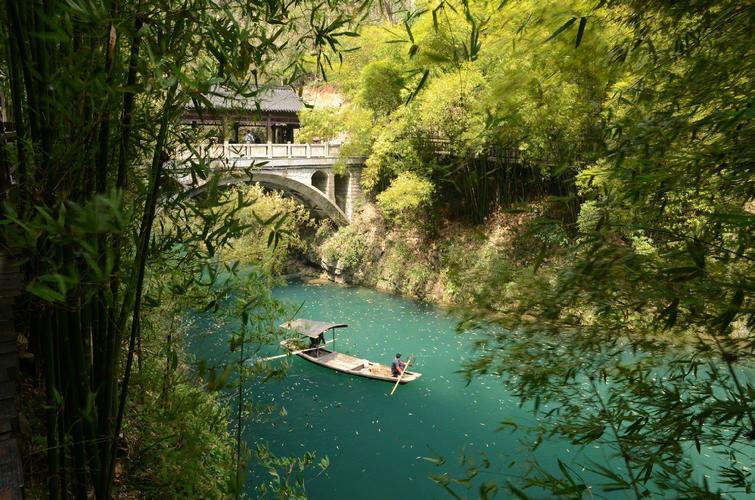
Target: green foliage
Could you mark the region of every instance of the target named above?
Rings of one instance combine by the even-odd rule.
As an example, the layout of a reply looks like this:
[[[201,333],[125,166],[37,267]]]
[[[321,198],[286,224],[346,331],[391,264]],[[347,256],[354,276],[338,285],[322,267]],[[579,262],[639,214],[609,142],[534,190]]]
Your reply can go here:
[[[361,91],[363,69],[373,61],[398,62],[401,57],[401,48],[394,44],[386,43],[394,37],[389,30],[395,27],[390,23],[375,25],[366,24],[360,27],[359,31],[360,37],[351,39],[346,45],[346,51],[342,53],[342,63],[334,67],[330,79],[351,98],[356,99]]]
[[[570,186],[578,165],[592,162],[603,147],[600,131],[602,106],[610,84],[621,72],[611,65],[595,64],[596,57],[609,50],[609,40],[620,30],[597,11],[587,18],[583,13],[591,8],[590,4],[577,0],[556,5],[524,1],[495,4],[487,2],[442,2],[427,5],[408,15],[405,23],[388,24],[363,29],[363,49],[347,55],[333,81],[350,96],[375,111],[374,133],[360,153],[369,155],[362,180],[365,190],[376,193],[388,188],[391,180],[401,172],[414,172],[433,181],[438,193],[435,208],[480,224],[497,206],[507,207],[516,202],[552,194],[564,197],[575,195]],[[574,52],[574,42],[558,36],[543,44],[567,13],[578,31],[580,52]],[[408,104],[394,110],[399,94]],[[566,222],[573,222],[574,212],[564,211]]]
[[[419,210],[427,207],[431,204],[434,188],[431,182],[410,172],[400,174],[391,181],[390,187],[377,196],[377,204],[388,219],[398,222],[404,221],[408,218],[415,220]]]
[[[327,469],[329,462],[327,458],[323,458],[316,463],[314,453],[308,452],[300,457],[278,457],[272,454],[266,446],[260,444],[255,451],[255,457],[257,461],[265,466],[270,477],[269,481],[258,486],[257,491],[259,495],[263,497],[273,494],[280,498],[306,500],[304,482],[301,474],[307,467],[316,466],[321,473]]]
[[[341,158],[356,157],[366,157],[369,153],[370,147],[372,143],[374,123],[374,115],[372,111],[358,106],[349,106],[341,109],[340,118],[340,122],[343,128],[343,132],[345,139],[341,146],[339,155]]]
[[[558,221],[543,218],[539,218],[529,223],[525,229],[528,235],[540,241],[544,247],[567,247],[571,242],[569,237],[563,224]]]
[[[363,157],[368,155],[370,146],[372,141],[373,113],[369,110],[356,105],[350,105],[339,108],[325,108],[305,110],[298,112],[302,125],[297,139],[302,143],[310,142],[315,139],[325,142],[341,142],[339,154],[340,160],[333,166],[336,173],[343,174],[348,166],[344,160],[350,157]]]
[[[404,83],[401,71],[397,64],[387,61],[373,61],[364,67],[361,74],[360,99],[366,107],[375,113],[377,117],[388,115],[401,104],[401,93]]]
[[[249,97],[261,91],[253,83],[293,79],[310,70],[324,74],[331,54],[339,50],[341,36],[352,36],[351,19],[364,6],[348,3],[349,16],[339,14],[347,2],[330,2],[327,12],[311,1],[253,3],[235,0],[93,2],[51,0],[43,2],[8,2],[0,12],[4,44],[0,57],[0,72],[7,77],[7,111],[13,121],[14,134],[0,151],[4,174],[0,178],[3,247],[20,256],[27,292],[21,303],[22,330],[39,359],[49,411],[45,412],[47,497],[111,499],[123,423],[133,402],[128,389],[136,366],[144,371],[143,330],[151,307],[188,295],[212,298],[206,304],[211,310],[228,290],[224,285],[241,270],[216,258],[249,228],[239,215],[248,205],[244,199],[219,199],[220,174],[212,172],[206,160],[195,158],[179,166],[169,159],[180,149],[190,149],[198,137],[177,122],[191,105],[202,114],[211,104],[204,95],[213,85],[224,85]],[[214,465],[208,465],[208,476],[193,471],[190,465],[177,475],[189,482],[188,495],[217,492]],[[195,452],[220,426],[202,426],[195,412],[187,411],[187,425],[195,425]],[[207,182],[206,197],[194,200],[176,189],[175,177],[186,173],[192,188]],[[269,218],[271,244],[286,243],[283,223]],[[186,402],[211,410],[193,391],[182,385]],[[177,425],[180,418],[161,415],[153,424],[156,429]],[[176,449],[166,453],[167,464],[174,466],[189,455]],[[194,480],[209,477],[206,491]],[[156,276],[166,282],[162,288],[150,281]],[[314,57],[309,64],[302,56],[304,51]],[[169,478],[170,471],[161,471],[161,479]]]
[[[371,153],[366,161],[361,180],[363,188],[369,191],[384,190],[389,184],[391,179],[401,172],[413,172],[426,177],[430,170],[430,166],[422,162],[415,140],[409,132],[410,125],[413,121],[413,109],[407,108],[401,108],[389,118],[380,123],[379,132],[372,146]]]
[[[315,223],[307,209],[290,197],[285,197],[277,192],[267,194],[259,184],[249,186],[237,187],[225,195],[228,200],[241,196],[251,203],[238,212],[239,222],[247,228],[241,235],[228,241],[227,247],[220,254],[220,258],[227,262],[253,263],[265,272],[273,275],[281,273],[287,260],[297,253],[306,252],[306,245],[301,236],[302,232],[315,227]],[[270,221],[270,224],[260,224],[265,221]]]
[[[541,414],[540,437],[556,432],[574,444],[607,447],[624,466],[621,472],[599,464],[581,464],[604,479],[603,491],[624,490],[635,499],[648,496],[723,497],[752,493],[753,479],[743,465],[752,461],[755,426],[752,365],[755,360],[751,276],[755,275],[752,250],[753,142],[742,139],[754,129],[745,97],[753,92],[753,40],[747,33],[753,17],[739,2],[680,3],[613,1],[600,14],[622,37],[603,64],[620,68],[624,75],[616,81],[604,106],[607,153],[578,176],[577,183],[585,198],[578,221],[582,242],[561,265],[515,280],[516,286],[491,279],[470,315],[469,327],[486,317],[499,328],[480,343],[484,350],[468,367],[470,373],[504,374],[509,388]],[[524,484],[558,493],[586,487],[584,481],[563,467],[558,475],[538,469]],[[721,460],[702,481],[694,457],[706,449],[715,449]],[[562,32],[549,43],[555,43],[577,25],[561,21]],[[585,31],[578,52],[590,40]]]
[[[124,492],[137,491],[150,497],[169,498],[225,498],[233,492],[231,486],[234,473],[234,459],[232,439],[228,432],[229,411],[213,394],[189,381],[184,373],[186,368],[165,363],[166,357],[146,359],[140,374],[135,381],[139,395],[124,425],[124,431],[128,438],[130,459],[127,465],[127,483],[121,486]],[[176,373],[166,389],[164,378],[166,369]]]
[[[417,121],[418,134],[422,136],[430,136],[448,140],[450,151],[455,154],[464,155],[481,153],[485,145],[485,107],[489,104],[483,101],[487,88],[487,83],[482,73],[472,65],[464,65],[458,73],[450,73],[437,76],[428,84],[418,98]]]
[[[356,227],[350,225],[341,228],[330,238],[329,238],[321,248],[322,253],[326,260],[333,265],[345,270],[352,270],[358,267],[361,263],[367,247],[364,236],[358,231]]]
[[[585,235],[590,234],[597,230],[601,220],[604,216],[602,208],[593,200],[588,200],[581,204],[579,214],[577,220],[577,226],[580,233]]]
[[[318,109],[305,109],[299,112],[300,128],[297,135],[297,140],[302,143],[310,143],[317,139],[326,142],[334,140],[342,130],[341,123],[342,116],[337,108],[320,108]]]

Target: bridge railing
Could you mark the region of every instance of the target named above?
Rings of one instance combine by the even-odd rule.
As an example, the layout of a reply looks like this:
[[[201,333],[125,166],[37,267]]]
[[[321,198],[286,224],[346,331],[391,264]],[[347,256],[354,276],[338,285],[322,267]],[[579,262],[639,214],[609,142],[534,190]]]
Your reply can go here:
[[[198,145],[194,147],[199,157],[206,157],[212,159],[224,159],[228,160],[252,158],[257,159],[308,158],[334,158],[339,156],[341,145],[325,143],[319,144],[276,144],[272,143],[254,144],[244,144],[225,143],[209,145]],[[184,150],[177,155],[179,160],[185,160],[192,156],[191,150]]]

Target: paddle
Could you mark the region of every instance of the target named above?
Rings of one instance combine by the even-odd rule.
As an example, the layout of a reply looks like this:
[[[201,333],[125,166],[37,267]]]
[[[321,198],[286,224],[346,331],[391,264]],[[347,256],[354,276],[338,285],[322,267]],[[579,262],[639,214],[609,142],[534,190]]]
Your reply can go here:
[[[404,374],[407,370],[412,361],[412,356],[410,356],[410,357],[400,374],[390,394],[391,395],[393,395],[397,388]]]
[[[315,347],[311,347],[306,349],[294,351],[285,354],[273,356],[265,358],[257,359],[256,362],[266,362],[301,353],[322,348],[322,346],[333,342],[333,340],[329,340],[325,342],[326,343]]]

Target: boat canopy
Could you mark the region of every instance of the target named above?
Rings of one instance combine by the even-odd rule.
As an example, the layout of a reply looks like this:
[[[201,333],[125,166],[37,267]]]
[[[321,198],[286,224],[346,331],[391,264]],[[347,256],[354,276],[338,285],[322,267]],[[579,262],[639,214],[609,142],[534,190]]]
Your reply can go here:
[[[283,328],[295,331],[310,338],[316,338],[325,331],[335,328],[343,328],[348,326],[347,324],[335,323],[331,323],[319,321],[303,319],[298,319],[294,320],[288,321],[280,325]]]

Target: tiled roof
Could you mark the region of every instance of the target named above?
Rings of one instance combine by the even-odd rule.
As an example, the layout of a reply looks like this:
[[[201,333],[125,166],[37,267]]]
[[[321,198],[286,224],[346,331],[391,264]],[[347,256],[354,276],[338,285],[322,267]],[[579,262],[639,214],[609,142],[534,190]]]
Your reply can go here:
[[[209,101],[218,109],[240,109],[252,111],[256,110],[257,102],[259,104],[261,111],[296,112],[304,107],[304,103],[291,86],[283,86],[263,87],[259,89],[257,94],[249,97],[242,96],[225,87],[217,86],[211,89],[210,93],[206,95]],[[249,90],[253,93],[256,89],[253,85]]]

